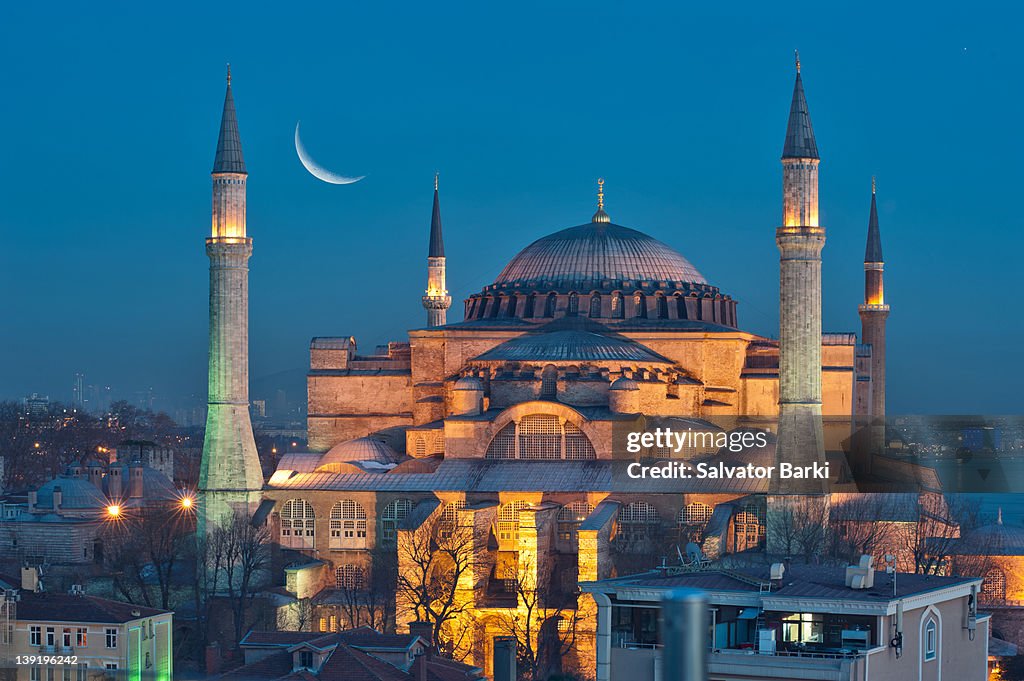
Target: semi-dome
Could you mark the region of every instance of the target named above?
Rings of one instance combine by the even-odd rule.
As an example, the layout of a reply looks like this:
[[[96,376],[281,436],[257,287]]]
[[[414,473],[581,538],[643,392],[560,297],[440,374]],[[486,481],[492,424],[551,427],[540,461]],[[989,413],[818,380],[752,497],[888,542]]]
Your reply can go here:
[[[624,376],[615,380],[610,386],[609,390],[620,391],[628,391],[639,390],[639,384],[634,380]]]
[[[367,437],[363,437],[340,443],[331,448],[319,461],[317,467],[321,468],[330,464],[368,462],[373,462],[383,464],[394,464],[401,458],[398,453],[383,441]]]
[[[61,493],[61,508],[99,511],[105,508],[108,502],[106,498],[94,484],[84,479],[65,476],[59,476],[42,485],[37,492],[37,506],[46,509],[53,509],[53,502],[54,490],[59,488]]]
[[[480,379],[474,376],[464,376],[456,381],[452,390],[461,391],[481,391],[485,389]]]
[[[495,281],[495,286],[552,290],[584,290],[622,287],[626,284],[636,286],[644,282],[668,282],[673,285],[688,284],[708,284],[703,276],[684,256],[665,244],[639,231],[608,222],[593,222],[568,228],[537,240],[525,248],[508,263]]]

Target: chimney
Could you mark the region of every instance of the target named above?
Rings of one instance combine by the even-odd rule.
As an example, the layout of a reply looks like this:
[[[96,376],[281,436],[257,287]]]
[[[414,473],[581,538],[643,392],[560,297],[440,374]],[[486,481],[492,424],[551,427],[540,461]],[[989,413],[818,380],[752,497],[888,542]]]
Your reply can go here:
[[[516,655],[517,649],[516,638],[509,636],[501,636],[493,638],[493,666],[494,670],[493,681],[516,681],[517,675]]]
[[[424,640],[429,649],[433,647],[433,626],[430,622],[416,621],[410,621],[408,624],[409,633],[414,636],[418,636]]]
[[[90,465],[88,468],[88,477],[90,482],[98,489],[102,491],[102,484],[103,472],[101,467]]]
[[[144,467],[140,464],[133,464],[129,466],[129,496],[132,498],[142,498],[144,489],[143,480]]]
[[[53,488],[53,513],[59,513],[63,501],[62,496],[62,488],[58,485]]]
[[[33,490],[28,492],[27,509],[30,513],[36,511],[37,501],[37,491]]]
[[[212,642],[206,647],[205,654],[205,664],[207,676],[212,676],[218,674],[220,670],[222,661],[220,647],[217,642]]]
[[[37,567],[22,567],[21,572],[21,589],[30,592],[34,593],[38,590],[39,584],[39,575]]]
[[[113,466],[109,469],[108,476],[108,497],[115,502],[121,499],[122,491],[121,468],[118,466]]]
[[[411,670],[413,678],[417,681],[428,681],[427,662],[430,656],[428,651],[423,651],[415,657]]]

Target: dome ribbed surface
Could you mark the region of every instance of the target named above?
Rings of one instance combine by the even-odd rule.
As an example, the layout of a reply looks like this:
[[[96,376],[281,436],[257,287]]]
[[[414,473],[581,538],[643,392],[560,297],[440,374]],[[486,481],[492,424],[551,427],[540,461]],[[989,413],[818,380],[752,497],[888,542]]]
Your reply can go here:
[[[640,344],[623,338],[604,335],[590,331],[576,330],[557,331],[523,335],[505,342],[473,359],[480,361],[617,361],[649,363],[671,363],[671,361]]]
[[[346,441],[334,446],[318,461],[318,467],[336,463],[374,462],[388,464],[396,463],[400,457],[391,447],[382,441],[366,437]]]
[[[528,288],[585,289],[602,287],[602,282],[624,282],[661,281],[706,284],[704,277],[685,257],[661,242],[636,230],[610,223],[589,223],[560,231],[533,242],[512,259],[497,278],[495,285]]]
[[[103,493],[92,483],[84,479],[60,476],[41,486],[37,492],[37,507],[53,509],[53,497],[54,489],[59,487],[62,494],[61,509],[85,509],[98,511],[105,508],[108,503]]]

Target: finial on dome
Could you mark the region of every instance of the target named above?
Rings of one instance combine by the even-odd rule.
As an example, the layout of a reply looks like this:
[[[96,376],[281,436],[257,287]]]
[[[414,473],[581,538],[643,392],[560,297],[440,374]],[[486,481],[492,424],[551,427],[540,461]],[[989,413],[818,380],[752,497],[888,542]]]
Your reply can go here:
[[[603,191],[604,179],[599,177],[598,182],[598,209],[592,218],[592,222],[597,223],[610,223],[610,218],[604,210],[604,193]]]
[[[801,65],[798,50],[794,50],[796,72],[799,74],[801,70]]]

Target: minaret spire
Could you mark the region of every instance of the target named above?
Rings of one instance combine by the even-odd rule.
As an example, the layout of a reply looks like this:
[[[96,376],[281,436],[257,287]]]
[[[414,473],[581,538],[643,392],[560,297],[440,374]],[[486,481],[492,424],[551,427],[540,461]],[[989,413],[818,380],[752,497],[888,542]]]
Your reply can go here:
[[[242,156],[229,67],[227,77],[227,87],[212,178],[213,188],[212,233],[206,240],[206,251],[210,260],[208,410],[199,481],[200,503],[198,532],[203,535],[213,528],[231,522],[232,514],[252,512],[259,500],[263,484],[262,471],[254,440],[249,410],[248,336],[248,261],[252,252],[252,240],[246,234],[246,190],[247,174]]]
[[[872,449],[878,451],[885,446],[885,429],[884,425],[886,381],[886,323],[890,310],[885,301],[884,288],[884,263],[876,199],[877,183],[873,176],[864,264],[865,276],[865,289],[864,302],[858,308],[862,323],[862,344],[870,346],[870,382],[860,382],[868,386],[869,394],[858,400],[858,415],[870,417],[872,424]]]
[[[795,82],[781,161],[783,168],[783,223],[776,231],[776,240],[780,253],[779,406],[778,440],[776,450],[777,461],[801,466],[824,462],[824,439],[822,419],[822,360],[821,253],[825,243],[825,231],[818,222],[818,169],[820,160],[811,125],[797,54]],[[790,493],[821,494],[824,482],[819,480],[799,488],[783,488],[777,480],[773,489]]]
[[[433,203],[428,250],[428,280],[426,294],[422,298],[422,304],[427,312],[427,323],[429,327],[437,327],[446,325],[446,313],[451,304],[451,299],[446,288],[446,262],[442,232],[442,228],[439,199],[439,173],[435,173]]]

